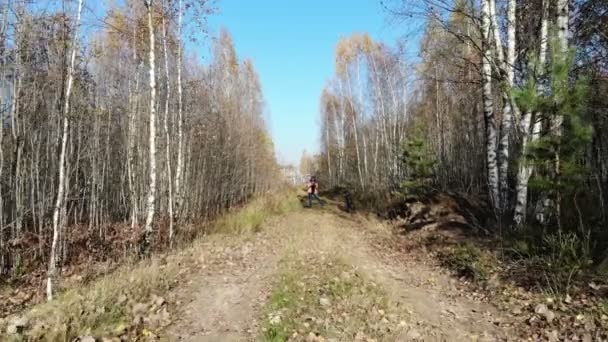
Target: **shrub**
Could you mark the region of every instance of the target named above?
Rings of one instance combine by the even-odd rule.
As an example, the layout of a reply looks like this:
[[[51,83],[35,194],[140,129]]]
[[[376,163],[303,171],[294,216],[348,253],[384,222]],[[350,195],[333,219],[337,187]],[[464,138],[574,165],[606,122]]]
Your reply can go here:
[[[572,282],[577,280],[584,270],[589,269],[592,264],[589,251],[588,238],[581,238],[577,235],[573,233],[565,233],[559,232],[544,237],[543,241],[541,254],[536,258],[541,268],[544,275],[546,286],[552,291],[556,293],[564,293],[568,292]]]
[[[447,249],[439,253],[439,258],[442,265],[456,272],[459,276],[463,276],[478,281],[483,281],[487,280],[496,267],[496,261],[494,257],[491,253],[483,251],[478,247],[470,243],[467,243],[453,248]]]
[[[585,271],[591,268],[592,262],[588,235],[583,237],[579,234],[571,232],[567,233],[558,231],[553,233],[538,234],[517,239],[512,242],[511,250],[515,258],[523,262],[526,273],[540,285],[555,293],[567,293],[574,282],[578,280]]]

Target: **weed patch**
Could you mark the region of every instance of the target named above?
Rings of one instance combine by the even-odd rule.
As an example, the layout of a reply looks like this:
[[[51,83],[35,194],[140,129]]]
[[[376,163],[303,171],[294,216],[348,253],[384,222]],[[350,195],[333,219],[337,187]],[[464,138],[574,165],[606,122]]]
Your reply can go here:
[[[497,262],[494,256],[490,253],[482,250],[478,247],[470,243],[466,243],[455,247],[446,249],[441,251],[438,256],[442,265],[452,270],[462,277],[466,277],[481,282],[488,280],[491,274],[496,268]]]
[[[572,287],[581,281],[581,277],[591,270],[592,262],[588,239],[579,237],[577,234],[557,232],[557,233],[544,235],[534,239],[517,239],[512,242],[511,255],[513,259],[519,261],[523,272],[536,284],[540,284],[545,290],[555,295],[568,293]]]
[[[295,192],[291,191],[280,191],[276,192],[270,192],[260,195],[254,199],[245,206],[223,216],[217,222],[211,229],[210,233],[228,233],[241,234],[245,233],[258,232],[265,220],[273,216],[282,215],[296,210],[301,207]]]
[[[384,340],[398,329],[400,322],[397,309],[389,302],[385,293],[377,285],[361,276],[356,270],[339,260],[308,259],[298,261],[291,259],[283,262],[279,280],[276,285],[265,313],[262,339],[267,342],[315,340],[314,341],[331,338],[342,340],[368,339]]]
[[[167,258],[155,258],[140,263],[135,267],[127,265],[96,282],[84,287],[72,289],[62,293],[53,301],[40,304],[32,308],[25,316],[28,323],[23,334],[13,336],[14,341],[38,340],[49,341],[70,341],[79,336],[127,336],[140,333],[145,329],[149,331],[159,328],[160,322],[143,322],[164,308],[165,304],[156,299],[158,294],[165,292],[175,286],[183,269],[180,265],[184,263],[186,255]],[[142,314],[142,324],[138,326],[133,324],[137,314]],[[145,306],[145,312],[138,313],[136,308]]]

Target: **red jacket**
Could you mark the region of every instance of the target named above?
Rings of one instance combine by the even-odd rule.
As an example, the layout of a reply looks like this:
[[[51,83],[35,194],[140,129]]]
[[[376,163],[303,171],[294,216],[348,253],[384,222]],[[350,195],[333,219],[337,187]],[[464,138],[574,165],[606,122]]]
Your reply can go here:
[[[318,192],[318,183],[315,181],[309,181],[308,184],[308,193],[311,194],[317,194]]]

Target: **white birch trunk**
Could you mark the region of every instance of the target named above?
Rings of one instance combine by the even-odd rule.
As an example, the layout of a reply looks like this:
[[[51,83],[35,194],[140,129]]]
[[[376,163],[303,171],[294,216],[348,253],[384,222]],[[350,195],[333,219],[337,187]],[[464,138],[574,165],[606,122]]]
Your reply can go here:
[[[349,98],[351,105],[351,110],[353,111],[352,116],[352,123],[354,134],[355,142],[355,146],[357,161],[357,166],[360,184],[363,191],[365,188],[365,184],[363,179],[363,175],[361,167],[361,159],[359,147],[358,131],[357,118],[354,107],[354,101],[352,101],[352,88],[350,78],[347,71],[347,80],[349,91]]]
[[[482,48],[483,52],[482,61],[483,107],[486,129],[486,147],[487,179],[490,198],[493,204],[494,208],[498,209],[500,207],[499,198],[499,179],[496,154],[496,126],[494,114],[494,108],[492,88],[492,48],[490,32],[491,21],[490,16],[490,0],[481,0],[482,24]]]
[[[174,232],[173,197],[173,180],[171,164],[171,142],[168,122],[169,116],[170,99],[171,91],[169,72],[167,45],[167,32],[165,15],[162,19],[162,33],[164,60],[166,87],[165,107],[164,120],[163,120],[166,142],[166,169],[167,175],[168,197],[169,228],[169,238],[170,248],[173,244]]]
[[[146,221],[144,231],[145,247],[149,248],[151,241],[153,229],[152,225],[155,213],[156,189],[156,87],[155,64],[155,36],[153,22],[152,10],[153,0],[144,0],[147,10],[149,38],[149,75],[150,97],[149,120],[149,165],[150,169],[149,180],[149,189],[146,206]]]
[[[561,56],[559,58],[563,61],[567,58],[568,50],[569,12],[569,0],[557,0],[557,37]],[[559,114],[556,114],[551,123],[551,128],[552,132],[559,141],[562,135],[563,116]],[[558,142],[554,160],[554,171],[558,184],[560,183],[561,166],[560,155],[561,146]],[[556,215],[558,227],[561,229],[561,194],[559,188],[556,192],[555,204],[556,206]]]
[[[183,139],[183,104],[182,81],[182,46],[181,42],[182,22],[182,0],[179,0],[178,11],[177,56],[177,80],[178,102],[178,113],[177,128],[178,148],[175,185],[176,200],[175,203],[175,209],[178,214],[181,212],[183,199],[182,183],[184,158]]]
[[[496,63],[501,76],[506,78],[502,91],[503,107],[502,117],[499,134],[500,134],[498,150],[499,203],[501,212],[508,208],[508,174],[510,138],[513,114],[516,108],[512,102],[509,93],[513,85],[514,76],[515,50],[516,0],[509,0],[507,18],[507,56],[505,61],[501,37],[496,14],[496,0],[490,0],[490,26],[494,36]]]
[[[521,226],[525,223],[528,199],[528,184],[533,170],[532,166],[528,164],[524,157],[519,165],[516,189],[516,204],[514,214],[514,221],[517,226]],[[522,116],[520,124],[520,128],[522,136],[522,153],[525,154],[529,144],[535,142],[540,136],[542,125],[539,113],[533,113],[528,109]],[[541,19],[540,44],[538,74],[544,74],[546,60],[548,29],[548,12],[549,0],[543,0]],[[542,91],[542,88],[539,86],[537,91]]]
[[[331,163],[330,147],[329,132],[330,122],[329,117],[330,113],[326,113],[326,128],[325,132],[326,148],[327,156],[328,170],[328,174],[330,186],[333,185],[333,181]]]
[[[361,81],[360,58],[361,57],[357,56],[357,84],[359,91],[359,103],[361,107],[361,112],[358,114],[363,115],[364,111],[363,106],[364,106],[363,97],[363,89]],[[365,181],[369,180],[368,161],[368,154],[366,134],[362,134],[363,148],[363,153],[364,167]],[[359,115],[356,116],[359,117]]]
[[[59,164],[59,181],[55,206],[53,216],[53,234],[47,278],[46,287],[47,300],[53,300],[53,279],[56,273],[57,250],[60,226],[59,225],[61,212],[65,210],[65,187],[66,179],[65,170],[67,146],[69,127],[70,97],[73,84],[73,76],[77,49],[78,31],[80,24],[83,0],[79,0],[78,5],[77,17],[72,44],[72,50],[67,71],[67,82],[63,110],[63,121],[62,140]]]

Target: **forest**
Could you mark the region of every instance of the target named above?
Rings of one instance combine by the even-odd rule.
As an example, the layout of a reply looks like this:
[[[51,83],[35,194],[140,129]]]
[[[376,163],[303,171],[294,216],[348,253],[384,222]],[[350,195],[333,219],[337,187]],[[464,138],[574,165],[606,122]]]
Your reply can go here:
[[[495,234],[515,238],[529,253],[553,250],[552,244],[569,245],[576,267],[588,268],[587,261],[604,270],[608,265],[608,220],[606,204],[608,200],[608,150],[606,93],[608,84],[608,7],[606,1],[537,0],[533,1],[461,0],[453,1],[426,0],[422,1],[384,1],[389,14],[398,19],[423,18],[425,25],[420,44],[420,54],[416,60],[405,60],[403,41],[392,44],[375,41],[365,33],[342,37],[335,49],[335,75],[320,95],[322,152],[314,157],[314,167],[331,186],[345,186],[353,189],[368,200],[394,194],[457,192],[483,200],[490,208]]]
[[[271,139],[266,129],[264,98],[253,62],[237,57],[231,35],[223,29],[213,44],[209,63],[204,64],[194,53],[197,42],[206,41],[206,18],[215,9],[204,0],[154,1],[130,1],[106,7],[104,14],[90,8],[100,5],[95,1],[35,1],[7,0],[1,4],[0,56],[2,92],[0,138],[0,279],[18,278],[24,274],[45,276],[47,297],[52,299],[54,279],[60,277],[61,271],[81,262],[110,260],[161,249],[203,233],[200,223],[213,219],[226,210],[267,189],[278,171]]]
[[[608,325],[608,2],[604,0],[377,0],[373,6],[405,35],[391,42],[371,30],[351,31],[352,22],[364,28],[359,17],[336,19],[332,10],[346,10],[352,0],[337,0],[327,7],[311,3],[240,2],[232,7],[234,38],[226,27],[216,30],[209,24],[224,4],[213,0],[0,0],[0,337],[18,341],[378,341],[607,341]],[[309,128],[288,110],[280,113],[290,124],[270,122],[270,105],[302,107],[311,84],[319,150],[302,153],[299,174],[294,166],[281,165],[276,155],[297,140],[298,129],[310,139]],[[328,37],[335,43],[326,82],[315,85],[315,72],[326,70],[316,56]],[[244,59],[234,41],[266,51]],[[273,126],[293,137],[283,142]],[[333,14],[309,20],[316,11]],[[298,61],[310,59],[311,67]]]

